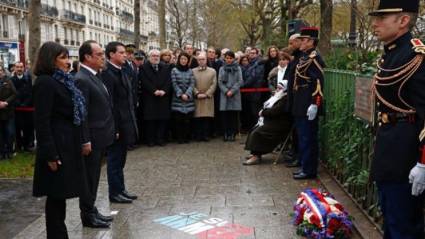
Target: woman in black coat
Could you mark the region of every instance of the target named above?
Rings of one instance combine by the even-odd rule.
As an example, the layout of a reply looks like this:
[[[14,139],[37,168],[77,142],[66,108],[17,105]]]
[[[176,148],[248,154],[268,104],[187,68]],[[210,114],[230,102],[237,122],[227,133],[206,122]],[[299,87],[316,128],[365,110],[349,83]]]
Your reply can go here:
[[[0,65],[0,153],[1,151],[0,159],[10,159],[12,155],[12,149],[13,141],[15,133],[14,120],[14,115],[15,109],[13,105],[15,99],[17,94],[16,90],[13,83],[6,75],[4,67]]]
[[[68,50],[60,44],[53,42],[46,42],[40,48],[38,57],[35,63],[34,73],[37,77],[34,87],[35,125],[37,141],[37,148],[33,188],[33,195],[37,197],[47,196],[45,211],[47,238],[68,238],[65,222],[66,208],[66,199],[80,196],[86,183],[83,172],[85,173],[82,155],[81,126],[85,112],[84,98],[81,93],[74,85],[74,81],[66,71],[68,60]]]
[[[283,84],[279,83],[277,93],[264,103],[264,107],[259,113],[260,118],[256,126],[252,129],[248,135],[245,146],[245,149],[250,151],[251,155],[243,164],[246,165],[251,165],[258,164],[261,160],[261,155],[272,152],[275,147],[289,134],[291,127],[291,117],[289,112],[287,112],[285,105],[287,102],[287,96],[286,92],[287,84],[287,80],[283,80]]]

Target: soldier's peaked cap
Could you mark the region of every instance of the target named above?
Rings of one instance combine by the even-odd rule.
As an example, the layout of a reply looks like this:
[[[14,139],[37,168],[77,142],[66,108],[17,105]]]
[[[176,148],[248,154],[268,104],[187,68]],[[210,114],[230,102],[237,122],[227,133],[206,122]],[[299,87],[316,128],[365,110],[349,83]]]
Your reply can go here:
[[[319,28],[315,27],[306,27],[301,29],[299,38],[318,38],[319,36]]]
[[[402,1],[398,0],[381,0],[377,9],[369,13],[370,16],[377,16],[392,13],[408,12],[413,13],[418,13],[419,11],[419,0],[406,0]]]

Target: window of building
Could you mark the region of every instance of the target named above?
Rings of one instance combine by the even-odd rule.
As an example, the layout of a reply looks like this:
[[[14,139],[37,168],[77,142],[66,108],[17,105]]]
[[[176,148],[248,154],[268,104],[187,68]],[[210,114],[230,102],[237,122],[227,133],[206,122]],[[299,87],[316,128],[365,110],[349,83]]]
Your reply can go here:
[[[85,32],[86,31],[82,31],[82,41],[86,41]]]
[[[56,24],[54,27],[55,35],[55,39],[58,39],[59,38],[58,27]]]
[[[71,11],[71,1],[68,1],[68,10]]]
[[[89,40],[92,40],[93,38],[93,33],[91,32],[89,32],[90,38]]]
[[[68,35],[67,28],[64,28],[64,39],[67,40],[68,39]]]

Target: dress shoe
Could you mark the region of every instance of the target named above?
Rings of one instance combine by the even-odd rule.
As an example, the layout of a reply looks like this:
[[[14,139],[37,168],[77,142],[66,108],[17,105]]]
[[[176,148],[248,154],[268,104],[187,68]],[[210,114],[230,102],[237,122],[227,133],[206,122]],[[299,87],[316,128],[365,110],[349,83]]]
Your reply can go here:
[[[112,204],[113,203],[132,203],[132,200],[120,194],[116,194],[118,195],[110,196],[109,199]]]
[[[312,179],[316,178],[318,176],[314,175],[310,175],[303,173],[299,173],[301,174],[297,174],[292,177],[296,180]]]
[[[247,160],[244,163],[243,161],[243,165],[249,166],[250,165],[256,165],[260,163],[261,159],[262,158],[257,156],[253,156]]]
[[[294,161],[291,163],[286,165],[287,169],[288,168],[300,167],[301,165],[297,159],[296,161]]]
[[[296,175],[302,173],[302,172],[301,168],[300,170],[295,171],[291,174]]]
[[[111,216],[109,216],[103,215],[98,212],[97,211],[96,217],[102,221],[107,222],[111,222],[113,221],[113,217]]]
[[[110,223],[102,220],[97,217],[97,214],[91,214],[89,215],[84,215],[80,218],[82,218],[82,223],[84,227],[97,228],[108,228],[110,227]]]
[[[123,196],[127,198],[132,200],[136,200],[138,197],[134,194],[130,193],[126,190],[125,190],[120,194]]]

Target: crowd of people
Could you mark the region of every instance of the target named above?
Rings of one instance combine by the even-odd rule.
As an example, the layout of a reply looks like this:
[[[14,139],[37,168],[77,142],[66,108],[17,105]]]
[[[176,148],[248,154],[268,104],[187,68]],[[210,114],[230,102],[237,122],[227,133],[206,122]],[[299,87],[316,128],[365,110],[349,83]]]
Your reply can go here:
[[[103,50],[96,41],[86,41],[80,47],[78,61],[70,63],[68,50],[56,42],[45,42],[40,49],[32,70],[36,78],[33,86],[28,74],[23,74],[23,63],[16,63],[13,75],[10,79],[3,73],[0,91],[0,116],[16,120],[16,128],[22,138],[17,137],[17,146],[27,150],[33,147],[34,137],[29,134],[35,131],[37,143],[33,196],[46,196],[46,221],[48,238],[66,238],[67,230],[64,222],[67,198],[79,197],[82,224],[86,227],[101,228],[110,227],[113,217],[100,214],[95,205],[100,176],[101,160],[106,156],[110,203],[132,203],[138,196],[126,190],[124,171],[128,151],[143,143],[150,147],[163,146],[172,141],[183,144],[193,141],[207,141],[213,137],[220,137],[227,142],[233,142],[240,131],[248,133],[246,148],[251,153],[243,164],[252,165],[260,163],[262,155],[270,152],[289,135],[293,134],[293,147],[288,154],[288,166],[301,166],[300,170],[294,173],[294,179],[316,178],[318,157],[317,140],[317,116],[321,102],[323,81],[322,68],[324,64],[316,51],[318,32],[317,28],[307,28],[289,38],[289,47],[279,49],[272,45],[262,57],[260,49],[249,47],[242,52],[210,47],[205,51],[195,49],[189,43],[181,50],[150,50],[147,55],[132,45],[125,45],[119,42],[109,42]],[[3,133],[10,131],[9,122],[1,119]],[[10,137],[3,144],[6,150],[10,150]]]
[[[0,160],[11,159],[16,151],[25,151],[30,152],[34,151],[34,136],[33,113],[32,82],[31,75],[27,67],[25,67],[23,62],[16,62],[7,69],[2,65],[0,63]]]

